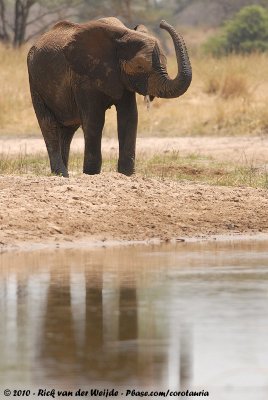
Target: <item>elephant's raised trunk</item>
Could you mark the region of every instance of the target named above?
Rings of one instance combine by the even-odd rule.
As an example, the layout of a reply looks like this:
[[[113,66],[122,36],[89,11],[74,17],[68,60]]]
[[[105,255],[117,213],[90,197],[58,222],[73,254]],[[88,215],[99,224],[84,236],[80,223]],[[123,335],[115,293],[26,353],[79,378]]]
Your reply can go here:
[[[166,22],[167,21],[162,20],[160,24],[160,28],[164,29],[169,32],[173,40],[174,45],[175,49],[178,68],[178,72],[176,77],[172,80],[168,75],[166,70],[161,65],[159,73],[161,77],[157,91],[156,97],[167,98],[175,98],[180,96],[185,93],[190,85],[192,78],[192,71],[190,61],[188,55],[186,46],[183,38],[181,34],[177,33],[173,27]]]

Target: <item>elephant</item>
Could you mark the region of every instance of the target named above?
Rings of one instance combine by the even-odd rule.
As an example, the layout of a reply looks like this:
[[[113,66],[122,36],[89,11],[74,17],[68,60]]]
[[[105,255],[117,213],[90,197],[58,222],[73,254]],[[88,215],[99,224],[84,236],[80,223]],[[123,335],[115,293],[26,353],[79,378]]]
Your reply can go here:
[[[135,156],[138,116],[136,100],[136,93],[147,97],[152,101],[154,97],[167,98],[176,98],[184,94],[191,83],[192,71],[186,46],[182,35],[176,32],[174,28],[165,21],[161,21],[160,26],[171,35],[175,49],[178,67],[177,75],[173,80],[168,75],[166,58],[158,40],[149,33],[144,25],[138,25],[133,29],[127,28],[121,21],[114,17],[108,17],[80,24],[67,21],[60,21],[38,39],[29,50],[27,59],[31,96],[34,109],[46,146],[50,162],[51,173],[68,178],[68,161],[71,141],[76,130],[81,126],[84,134],[85,145],[83,169],[84,174],[100,174],[102,161],[101,148],[102,131],[104,126],[106,110],[114,105],[117,112],[117,124],[119,147],[119,154],[117,168],[118,172],[129,176],[135,172]]]

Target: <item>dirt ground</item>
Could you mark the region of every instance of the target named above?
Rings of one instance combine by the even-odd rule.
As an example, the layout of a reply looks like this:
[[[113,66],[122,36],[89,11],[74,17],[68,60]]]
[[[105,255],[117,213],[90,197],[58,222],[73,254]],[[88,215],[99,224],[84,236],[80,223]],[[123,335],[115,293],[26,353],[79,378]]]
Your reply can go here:
[[[268,164],[268,136],[255,136],[253,137],[183,137],[161,138],[157,137],[141,138],[137,138],[137,155],[141,155],[145,154],[149,156],[156,153],[164,153],[176,151],[183,155],[191,154],[193,153],[199,155],[210,156],[221,161],[225,161],[232,160],[232,161],[250,164]],[[0,138],[0,153],[11,154],[31,154],[35,153],[46,152],[45,144],[42,138],[18,138],[8,139]],[[118,151],[118,143],[116,139],[103,138],[102,143],[102,150],[104,154],[116,154]],[[83,151],[84,139],[79,135],[72,140],[71,151]]]
[[[178,240],[194,237],[210,237],[214,235],[232,234],[268,233],[268,191],[264,189],[257,189],[241,187],[219,187],[196,183],[173,181],[147,178],[137,175],[129,178],[117,173],[103,173],[96,176],[83,176],[67,178],[55,177],[18,176],[4,175],[0,176],[0,250],[33,243],[53,244],[58,246],[83,240],[89,243],[107,243],[111,241],[147,241],[156,239],[161,241]],[[194,153],[207,154],[222,160],[245,160],[254,159],[255,163],[267,164],[268,155],[267,150],[268,138],[258,138],[254,141],[250,138],[196,138],[158,139],[139,139],[138,150],[146,153],[178,150],[183,153]],[[16,153],[21,152],[23,146],[29,152],[36,152],[44,149],[43,141],[37,139],[0,141],[0,152]],[[116,151],[117,142],[107,140],[104,144],[105,151]],[[82,148],[82,142],[79,137],[72,148]]]

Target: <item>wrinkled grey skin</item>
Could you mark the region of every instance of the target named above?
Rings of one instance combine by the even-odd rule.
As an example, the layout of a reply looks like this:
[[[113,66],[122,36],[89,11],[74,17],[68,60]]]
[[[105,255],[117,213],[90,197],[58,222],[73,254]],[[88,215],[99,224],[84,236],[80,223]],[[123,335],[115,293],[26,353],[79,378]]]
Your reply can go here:
[[[33,105],[48,151],[52,173],[68,177],[68,161],[71,140],[78,127],[82,126],[85,140],[84,173],[93,174],[99,173],[101,169],[101,140],[106,110],[114,104],[117,111],[119,150],[118,171],[130,176],[135,170],[135,154],[137,127],[137,119],[136,92],[145,96],[167,98],[175,98],[181,96],[188,88],[191,82],[191,66],[183,39],[170,25],[162,20],[160,27],[168,31],[173,39],[178,63],[178,75],[173,79],[169,78],[166,67],[166,59],[157,40],[149,34],[143,25],[139,25],[133,30],[126,28],[117,18],[106,18],[84,24],[76,24],[65,21],[59,22],[48,32],[41,36],[29,51],[28,60],[29,79]]]

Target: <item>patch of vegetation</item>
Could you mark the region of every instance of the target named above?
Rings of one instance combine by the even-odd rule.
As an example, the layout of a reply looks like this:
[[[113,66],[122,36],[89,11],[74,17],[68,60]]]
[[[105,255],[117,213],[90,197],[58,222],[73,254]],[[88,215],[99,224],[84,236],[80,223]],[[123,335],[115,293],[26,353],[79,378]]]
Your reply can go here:
[[[263,52],[268,50],[268,11],[264,7],[257,5],[253,5],[242,8],[231,20],[226,22],[219,35],[217,35],[209,39],[205,46],[205,51],[212,54],[215,56],[221,56],[233,53],[242,53],[242,54],[254,52]]]
[[[210,157],[206,157],[195,154],[190,154],[186,156],[182,156],[176,151],[165,154],[161,154],[155,155],[150,158],[144,156],[138,157],[136,172],[147,177],[153,177],[161,179],[184,180],[195,182],[200,182],[212,185],[227,186],[248,186],[253,187],[268,188],[268,172],[263,168],[257,167],[250,163],[242,165],[228,162],[219,162]],[[22,154],[18,156],[0,155],[0,174],[33,174],[39,176],[47,176],[51,175],[47,156],[43,153],[38,155],[24,155]],[[75,153],[71,155],[69,169],[71,176],[82,175],[83,157],[82,153]],[[116,171],[117,159],[112,158],[104,158],[102,170],[106,172]]]
[[[262,168],[259,168],[251,164],[245,165],[217,161],[210,157],[206,157],[193,154],[183,157],[177,152],[171,152],[173,153],[162,155],[156,155],[149,159],[138,163],[138,171],[147,176],[159,177],[163,179],[168,178],[174,180],[184,180],[207,183],[211,185],[230,186],[246,186],[268,188],[268,172]]]
[[[37,155],[39,154],[33,155],[26,155],[22,153],[16,156],[5,154],[0,154],[0,174],[26,174],[30,173],[36,175],[49,175],[49,164],[47,158],[43,154]]]
[[[18,155],[9,155],[5,153],[3,154],[0,153],[0,174],[16,174],[20,175],[27,174],[32,174],[38,176],[51,176],[49,161],[48,157],[45,153],[35,154],[29,154],[21,153]],[[73,152],[70,157],[69,164],[69,170],[72,175],[77,175],[82,173],[83,167],[83,154]],[[105,158],[103,161],[103,170],[108,171],[116,170],[115,169],[116,162],[115,158]]]

